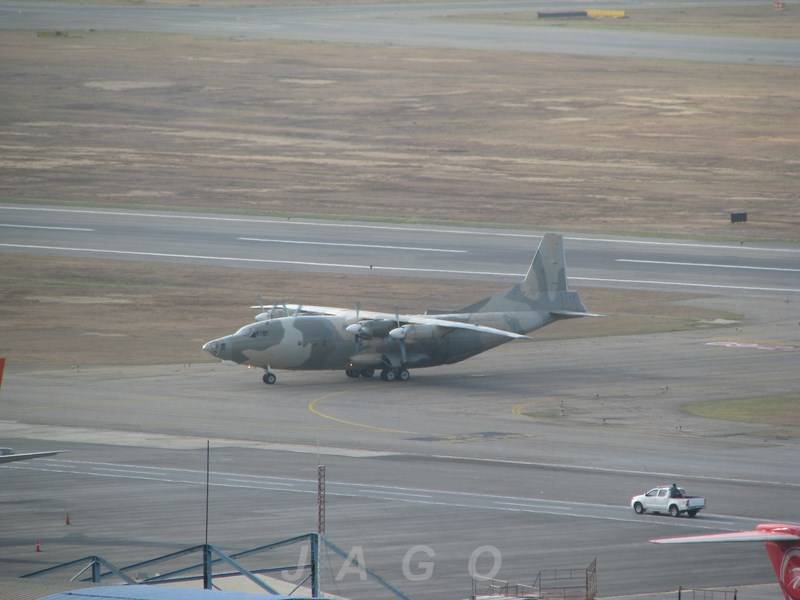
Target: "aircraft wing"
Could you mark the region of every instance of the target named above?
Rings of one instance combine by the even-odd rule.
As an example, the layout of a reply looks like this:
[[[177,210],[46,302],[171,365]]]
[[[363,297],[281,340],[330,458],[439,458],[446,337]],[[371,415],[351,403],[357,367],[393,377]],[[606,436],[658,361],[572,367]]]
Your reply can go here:
[[[280,304],[276,305],[256,305],[249,307],[252,309],[263,309],[264,311],[272,309],[286,309],[290,314],[300,309],[304,314],[325,315],[334,316],[352,309],[347,309],[335,307],[318,306],[310,305],[288,304]]]
[[[61,449],[56,451],[37,452],[29,453],[12,453],[0,455],[0,464],[2,464],[17,461],[32,459],[58,454],[63,452]]]
[[[653,543],[662,544],[697,543],[720,542],[771,542],[794,541],[800,540],[800,536],[789,533],[770,531],[765,531],[753,530],[728,533],[669,538],[664,538],[649,540]]]
[[[300,304],[278,304],[276,305],[256,305],[249,307],[253,309],[263,309],[265,312],[271,309],[285,309],[289,315],[293,315],[299,309],[301,315],[335,316],[348,313],[355,313],[357,309],[353,308],[334,307]],[[372,311],[358,310],[359,318],[368,319],[394,319],[395,315],[391,313],[385,313]]]
[[[392,313],[358,310],[359,319],[365,320],[380,319],[398,319],[401,324],[409,323],[434,325],[447,328],[468,330],[507,337],[514,339],[532,339],[527,336],[500,329],[463,322],[413,315],[396,315]],[[333,316],[348,313],[356,313],[355,309],[347,308],[294,304],[282,304],[278,305],[263,305],[265,311],[274,308],[284,308],[290,313],[300,310],[302,314]],[[263,308],[259,305],[251,307],[258,309]],[[575,313],[579,314],[583,317],[583,313]]]
[[[456,321],[432,318],[423,316],[401,316],[401,322],[433,325],[445,328],[457,329],[461,329],[496,335],[507,337],[514,339],[523,339],[530,340],[530,337],[512,332],[491,327]]]

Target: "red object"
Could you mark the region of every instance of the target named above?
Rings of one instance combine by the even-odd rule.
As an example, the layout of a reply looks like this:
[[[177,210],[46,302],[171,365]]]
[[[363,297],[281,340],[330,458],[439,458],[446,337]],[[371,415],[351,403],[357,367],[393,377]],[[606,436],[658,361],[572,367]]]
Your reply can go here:
[[[0,357],[0,386],[2,386],[2,382],[4,369],[5,365],[5,357]]]
[[[42,552],[40,543],[41,542],[37,541],[35,547],[35,552]]]
[[[65,525],[71,525],[69,513],[66,513],[65,520]]]
[[[683,543],[724,542],[763,542],[777,577],[781,589],[786,600],[800,600],[800,525],[768,523],[758,525],[755,530],[719,534],[701,535],[678,538],[665,538],[651,541],[655,543],[670,544]]]
[[[766,550],[779,581],[783,592],[787,599],[800,600],[800,541],[765,541]],[[757,525],[757,531],[774,534],[785,533],[793,534],[800,537],[800,527],[791,525],[771,524]]]

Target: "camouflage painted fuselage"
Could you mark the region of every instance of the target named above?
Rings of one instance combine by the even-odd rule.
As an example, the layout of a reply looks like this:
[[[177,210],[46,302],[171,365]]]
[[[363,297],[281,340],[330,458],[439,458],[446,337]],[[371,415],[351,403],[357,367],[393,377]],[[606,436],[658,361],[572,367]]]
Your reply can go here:
[[[400,343],[379,330],[370,338],[359,338],[346,331],[346,326],[359,322],[354,313],[334,316],[303,316],[279,318],[253,323],[242,328],[234,334],[211,341],[209,350],[218,358],[265,369],[331,370],[377,368],[400,365],[410,368],[428,367],[458,362],[505,343],[511,339],[490,334],[464,330],[452,330],[436,326],[417,326],[405,341],[406,360],[402,361]],[[436,315],[440,318],[494,327],[523,334],[543,326],[553,320],[548,312],[521,312]],[[398,325],[387,318],[384,328],[387,332]]]

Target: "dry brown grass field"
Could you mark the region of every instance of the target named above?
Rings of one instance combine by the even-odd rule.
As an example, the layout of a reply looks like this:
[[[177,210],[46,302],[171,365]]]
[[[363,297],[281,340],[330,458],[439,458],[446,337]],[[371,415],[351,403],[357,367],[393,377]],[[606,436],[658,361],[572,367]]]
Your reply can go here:
[[[0,201],[319,216],[398,221],[457,222],[541,229],[744,239],[800,239],[797,190],[800,167],[800,121],[795,117],[800,91],[791,68],[526,54],[210,38],[136,33],[72,32],[56,37],[43,32],[0,32],[0,93],[4,104],[0,126]],[[751,215],[746,226],[731,226],[728,212],[743,210]]]

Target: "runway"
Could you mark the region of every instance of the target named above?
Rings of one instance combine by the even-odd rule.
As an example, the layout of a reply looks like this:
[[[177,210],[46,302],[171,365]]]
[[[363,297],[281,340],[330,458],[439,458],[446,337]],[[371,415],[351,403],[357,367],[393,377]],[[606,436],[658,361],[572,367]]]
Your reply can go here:
[[[694,60],[716,63],[741,63],[797,66],[800,62],[800,44],[795,40],[782,40],[633,32],[578,30],[567,28],[532,28],[505,25],[448,23],[445,16],[476,11],[474,3],[424,3],[420,5],[363,5],[351,7],[276,7],[120,6],[6,2],[0,5],[0,27],[8,29],[38,29],[135,31],[318,41],[442,48],[558,53],[579,55]],[[549,8],[546,4],[528,4],[517,2],[500,2],[491,7],[495,12]],[[641,2],[623,2],[617,4],[620,8],[655,5]],[[705,4],[688,2],[686,6]]]
[[[525,274],[542,232],[408,225],[389,223],[342,222],[200,214],[0,205],[0,251],[229,265],[239,267],[326,272],[372,272],[399,276],[446,277],[517,280]],[[703,243],[686,240],[627,238],[565,233],[569,280],[576,285],[646,289],[693,290],[725,295],[795,295],[800,293],[800,246],[770,244]]]

